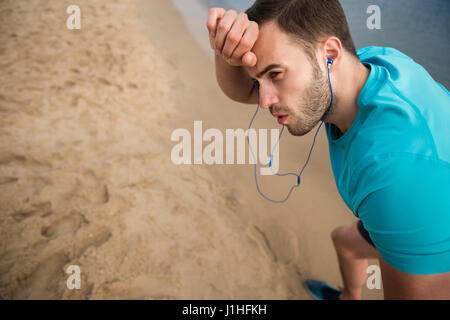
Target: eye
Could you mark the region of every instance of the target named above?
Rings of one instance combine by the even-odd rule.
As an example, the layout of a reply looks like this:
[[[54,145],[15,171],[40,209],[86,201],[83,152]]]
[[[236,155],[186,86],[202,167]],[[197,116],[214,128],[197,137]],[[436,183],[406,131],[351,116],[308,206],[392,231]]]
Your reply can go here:
[[[270,72],[270,73],[269,75],[272,80],[276,80],[281,73],[282,72]]]

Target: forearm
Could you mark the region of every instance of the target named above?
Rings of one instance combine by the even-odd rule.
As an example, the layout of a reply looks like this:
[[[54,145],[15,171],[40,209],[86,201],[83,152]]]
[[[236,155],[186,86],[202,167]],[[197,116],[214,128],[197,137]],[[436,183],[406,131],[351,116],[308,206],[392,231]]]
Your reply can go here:
[[[227,97],[235,101],[248,104],[255,104],[258,102],[257,93],[254,88],[252,79],[251,79],[243,66],[230,66],[221,56],[215,55],[216,78],[220,87]]]

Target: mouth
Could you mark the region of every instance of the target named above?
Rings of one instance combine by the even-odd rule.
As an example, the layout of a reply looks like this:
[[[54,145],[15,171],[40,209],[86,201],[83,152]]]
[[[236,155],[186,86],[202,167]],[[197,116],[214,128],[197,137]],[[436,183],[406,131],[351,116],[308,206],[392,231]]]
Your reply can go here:
[[[288,117],[288,115],[286,114],[273,114],[274,117],[277,118],[279,124],[284,124]]]

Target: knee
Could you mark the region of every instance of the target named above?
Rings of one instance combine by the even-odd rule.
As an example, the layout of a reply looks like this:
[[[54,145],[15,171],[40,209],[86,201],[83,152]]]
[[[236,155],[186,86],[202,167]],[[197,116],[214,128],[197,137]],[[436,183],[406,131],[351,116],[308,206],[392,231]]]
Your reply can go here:
[[[338,255],[346,257],[351,258],[353,257],[353,253],[351,249],[351,244],[349,247],[348,240],[348,233],[349,231],[347,226],[342,226],[335,228],[331,233],[331,238]]]
[[[342,243],[345,236],[345,228],[344,226],[340,226],[336,228],[331,232],[331,238],[335,246],[339,246]]]

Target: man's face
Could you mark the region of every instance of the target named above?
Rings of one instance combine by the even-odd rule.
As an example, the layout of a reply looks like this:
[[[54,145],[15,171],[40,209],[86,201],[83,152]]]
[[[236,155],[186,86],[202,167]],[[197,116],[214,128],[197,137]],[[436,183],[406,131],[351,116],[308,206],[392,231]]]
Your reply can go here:
[[[331,96],[326,68],[321,69],[315,58],[311,61],[301,45],[293,41],[292,37],[280,29],[276,22],[268,22],[260,26],[259,37],[252,50],[258,58],[257,66],[247,69],[250,76],[259,81],[260,104],[261,108],[269,108],[272,115],[277,116],[279,122],[286,126],[292,135],[301,136],[312,130],[323,118],[328,109],[331,100]]]

